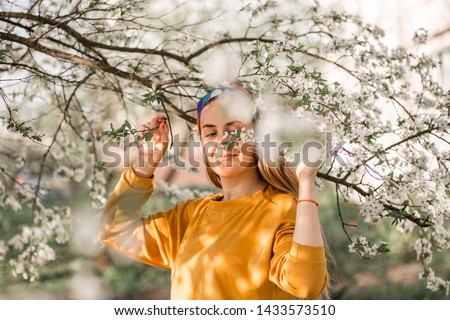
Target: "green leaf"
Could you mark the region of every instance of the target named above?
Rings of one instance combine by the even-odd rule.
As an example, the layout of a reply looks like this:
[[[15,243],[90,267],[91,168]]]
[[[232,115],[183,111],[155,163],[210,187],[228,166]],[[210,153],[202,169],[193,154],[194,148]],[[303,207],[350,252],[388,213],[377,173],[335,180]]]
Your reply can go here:
[[[146,141],[150,141],[153,135],[152,135],[150,131],[149,131],[145,133],[143,137],[144,140]]]
[[[389,250],[388,245],[387,243],[384,243],[380,245],[377,250],[378,253],[385,253],[390,252],[390,248]]]
[[[288,68],[292,73],[297,74],[303,71],[305,71],[305,64],[301,65],[303,66],[299,66],[289,65]]]

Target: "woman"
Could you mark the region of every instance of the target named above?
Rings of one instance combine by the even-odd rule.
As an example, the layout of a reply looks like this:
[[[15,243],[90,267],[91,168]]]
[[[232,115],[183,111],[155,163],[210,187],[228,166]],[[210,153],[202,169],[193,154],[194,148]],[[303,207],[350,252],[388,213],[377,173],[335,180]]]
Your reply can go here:
[[[143,167],[139,167],[137,159],[128,170],[123,173],[103,211],[101,227],[98,238],[106,246],[134,259],[158,267],[171,269],[171,299],[312,299],[320,297],[326,287],[328,279],[324,246],[318,214],[318,204],[316,199],[314,182],[319,166],[310,167],[300,163],[295,171],[282,161],[275,167],[268,166],[249,143],[229,144],[225,151],[220,148],[221,139],[236,130],[254,128],[256,118],[249,119],[231,111],[230,106],[221,102],[221,97],[235,98],[243,96],[252,98],[252,94],[239,85],[233,85],[225,88],[216,88],[202,98],[197,106],[197,123],[209,180],[223,192],[177,204],[173,209],[140,218],[140,208],[150,197],[154,190],[153,183],[155,169],[162,159],[168,145],[168,131],[163,114],[159,114],[146,124],[152,129],[152,144],[143,146],[140,156],[148,160]]]

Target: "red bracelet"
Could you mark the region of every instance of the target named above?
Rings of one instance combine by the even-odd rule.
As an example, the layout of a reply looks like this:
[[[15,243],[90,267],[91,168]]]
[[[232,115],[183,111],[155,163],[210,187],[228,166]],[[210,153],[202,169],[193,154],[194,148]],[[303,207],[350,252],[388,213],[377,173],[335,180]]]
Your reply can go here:
[[[309,199],[300,199],[296,201],[299,203],[303,201],[312,202],[316,204],[316,206],[319,206],[319,203],[317,201]]]

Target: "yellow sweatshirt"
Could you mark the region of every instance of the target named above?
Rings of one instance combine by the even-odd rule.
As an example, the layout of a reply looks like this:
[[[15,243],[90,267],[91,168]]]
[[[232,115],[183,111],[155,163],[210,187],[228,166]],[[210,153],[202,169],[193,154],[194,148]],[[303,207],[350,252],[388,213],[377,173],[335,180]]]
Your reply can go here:
[[[293,242],[297,202],[290,195],[276,193],[272,185],[251,195],[228,201],[221,201],[222,193],[215,194],[180,203],[168,211],[153,214],[141,219],[140,208],[149,198],[154,191],[153,178],[138,177],[131,167],[123,173],[102,213],[102,220],[98,238],[105,246],[141,262],[158,267],[171,269],[171,299],[274,299],[317,298],[324,288],[328,275],[326,269],[326,261],[323,247],[304,246]],[[265,199],[264,194],[272,201]]]

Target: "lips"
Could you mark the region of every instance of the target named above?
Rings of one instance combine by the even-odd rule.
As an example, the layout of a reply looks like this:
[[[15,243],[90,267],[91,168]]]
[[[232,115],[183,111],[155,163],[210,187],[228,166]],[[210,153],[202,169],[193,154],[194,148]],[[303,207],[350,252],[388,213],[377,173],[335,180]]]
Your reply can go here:
[[[220,159],[225,159],[237,156],[240,154],[225,154],[221,156],[217,156],[213,158]]]

